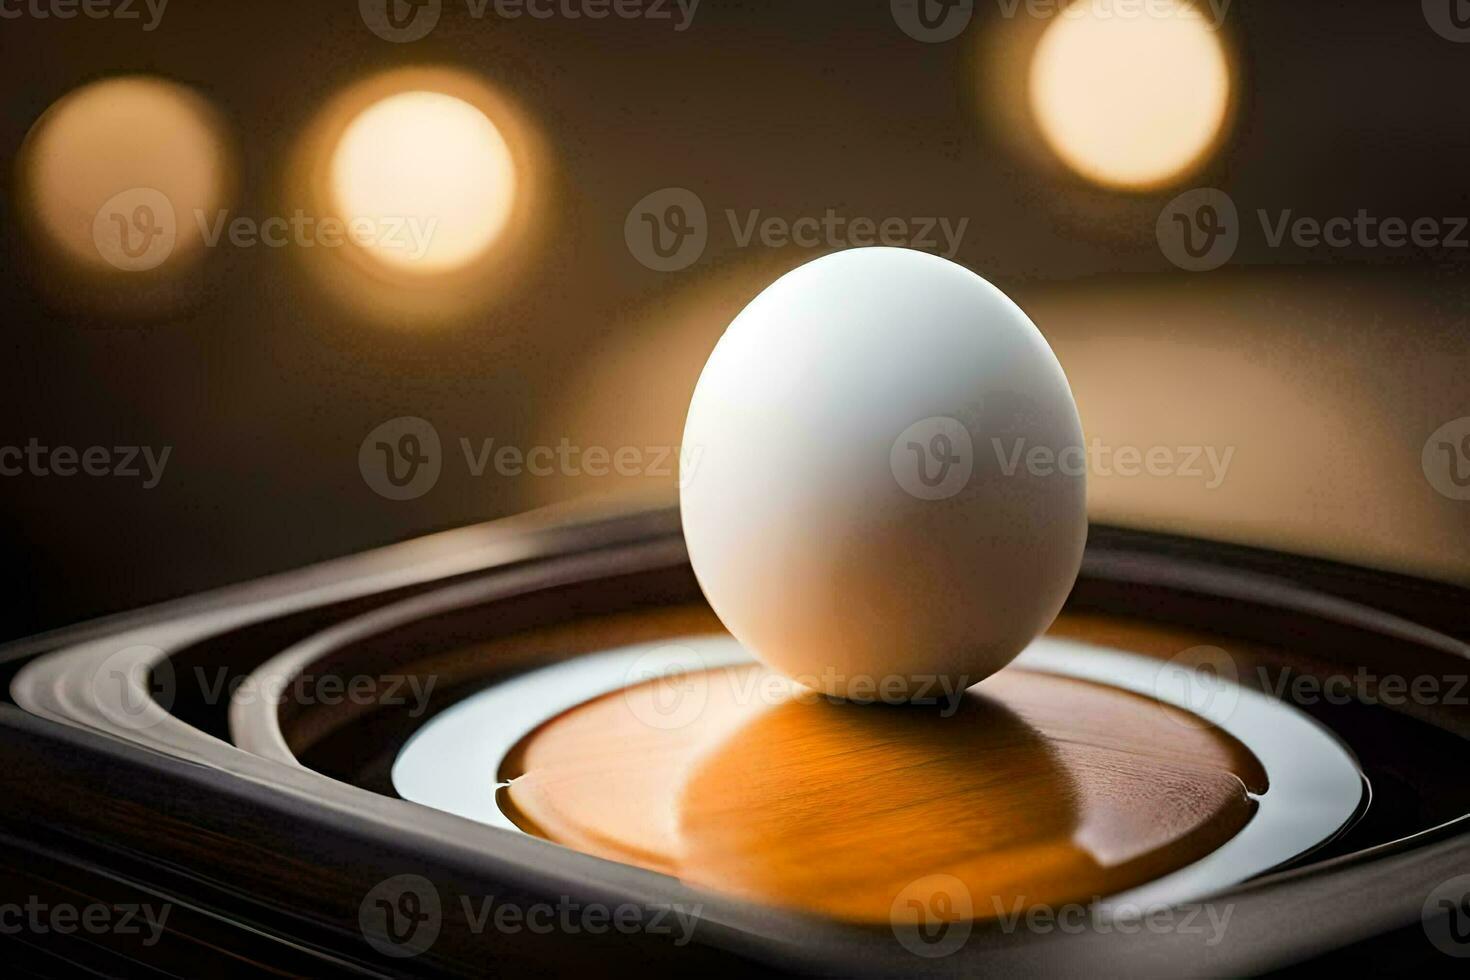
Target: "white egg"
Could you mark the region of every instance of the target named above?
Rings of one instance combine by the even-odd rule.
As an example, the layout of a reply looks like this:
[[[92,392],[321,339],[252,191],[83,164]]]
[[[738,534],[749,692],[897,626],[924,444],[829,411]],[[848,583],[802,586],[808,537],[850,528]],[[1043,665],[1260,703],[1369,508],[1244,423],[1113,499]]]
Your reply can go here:
[[[1040,331],[1006,295],[964,267],[926,253],[898,248],[861,248],[828,255],[798,268],[771,284],[736,317],[711,354],[695,389],[684,434],[681,512],[691,563],[706,596],[728,630],[764,663],[817,691],[854,700],[907,701],[950,697],[1006,665],[1056,617],[1077,576],[1086,535],[1085,468],[1080,419],[1064,372]]]

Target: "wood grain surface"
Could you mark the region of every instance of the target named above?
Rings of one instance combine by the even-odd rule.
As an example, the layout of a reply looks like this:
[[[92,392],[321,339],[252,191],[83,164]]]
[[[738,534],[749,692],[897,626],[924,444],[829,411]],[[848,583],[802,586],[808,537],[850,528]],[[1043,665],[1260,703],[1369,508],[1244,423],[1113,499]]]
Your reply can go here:
[[[894,900],[914,881],[934,874],[955,876],[969,889],[975,919],[1011,915],[1019,908],[1084,900],[1126,889],[1188,864],[1230,838],[1249,820],[1266,778],[1257,760],[1237,740],[1166,704],[1101,685],[1012,667],[965,694],[954,709],[833,703],[794,686],[754,664],[643,683],[575,707],[532,732],[505,761],[502,803],[522,828],[585,852],[673,875],[687,882],[757,901],[853,921],[887,923]]]

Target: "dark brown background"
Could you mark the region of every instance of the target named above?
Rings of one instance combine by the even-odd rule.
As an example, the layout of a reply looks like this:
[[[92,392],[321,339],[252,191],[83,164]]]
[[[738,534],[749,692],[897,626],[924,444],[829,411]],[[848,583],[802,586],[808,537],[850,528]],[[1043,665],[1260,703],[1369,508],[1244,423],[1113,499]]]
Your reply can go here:
[[[1023,79],[994,57],[1017,27],[983,0],[967,33],[949,44],[918,44],[896,28],[886,0],[704,0],[686,33],[665,21],[473,20],[452,1],[427,39],[392,45],[368,32],[354,2],[171,2],[156,32],[132,21],[0,20],[0,146],[10,161],[40,113],[76,85],[121,72],[150,72],[194,86],[223,111],[240,151],[239,213],[270,215],[291,149],[318,108],[342,87],[391,66],[443,63],[476,72],[516,99],[546,138],[551,162],[541,243],[514,286],[459,323],[374,323],[326,297],[289,249],[212,250],[205,287],[185,309],[149,318],[86,313],[48,287],[50,272],[17,224],[14,178],[0,205],[7,273],[0,288],[0,444],[173,446],[160,487],[109,478],[0,478],[0,536],[17,579],[0,606],[0,635],[11,636],[609,487],[606,480],[468,475],[456,440],[610,446],[678,443],[684,404],[704,356],[731,315],[772,277],[818,253],[737,247],[719,229],[725,207],[794,217],[834,207],[848,216],[969,216],[971,225],[958,259],[1015,295],[1052,340],[1076,389],[1088,433],[1115,445],[1202,443],[1237,447],[1228,482],[1213,492],[1177,479],[1094,480],[1095,517],[1301,550],[1470,582],[1470,505],[1435,494],[1418,467],[1423,440],[1442,423],[1470,413],[1466,254],[1408,249],[1268,249],[1249,234],[1229,267],[1209,274],[1179,272],[1158,251],[1153,226],[1162,204],[1185,186],[1220,186],[1241,206],[1317,215],[1442,216],[1470,214],[1470,48],[1434,34],[1416,3],[1235,1],[1226,32],[1239,57],[1241,102],[1231,138],[1201,174],[1156,195],[1093,190],[1030,151],[995,106],[1024,98]],[[717,229],[694,268],[662,275],[638,265],[622,242],[624,215],[647,192],[676,184],[699,193]],[[432,420],[445,443],[444,475],[429,494],[408,503],[380,499],[358,473],[357,446],[375,424],[403,414]],[[671,480],[621,480],[655,496],[672,494]]]

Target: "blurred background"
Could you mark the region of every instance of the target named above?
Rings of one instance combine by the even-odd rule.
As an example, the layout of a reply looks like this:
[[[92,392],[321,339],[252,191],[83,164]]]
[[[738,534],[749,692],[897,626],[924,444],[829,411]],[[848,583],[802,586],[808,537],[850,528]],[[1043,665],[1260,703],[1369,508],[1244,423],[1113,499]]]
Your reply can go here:
[[[433,531],[576,498],[610,495],[672,503],[685,407],[705,357],[733,315],[779,274],[837,248],[896,243],[953,257],[1010,293],[1051,341],[1076,391],[1088,440],[1093,519],[1314,554],[1470,585],[1470,101],[1470,14],[1458,0],[1416,3],[1135,0],[700,0],[362,0],[72,5],[66,0],[11,0],[0,7],[1,141],[10,170],[0,209],[5,261],[0,415],[0,527],[15,572],[0,604],[0,635],[12,637]]]

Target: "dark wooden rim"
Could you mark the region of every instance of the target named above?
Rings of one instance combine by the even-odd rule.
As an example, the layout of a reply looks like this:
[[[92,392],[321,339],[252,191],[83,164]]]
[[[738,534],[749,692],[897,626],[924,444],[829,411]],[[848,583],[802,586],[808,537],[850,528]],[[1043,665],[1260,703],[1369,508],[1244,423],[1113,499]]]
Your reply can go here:
[[[1227,567],[1194,557],[1163,556],[1147,550],[1148,538],[1104,528],[1094,532],[1069,608],[1136,615],[1196,626],[1258,642],[1282,642],[1274,629],[1285,615],[1299,634],[1302,622],[1314,622],[1337,637],[1352,635],[1358,642],[1325,644],[1320,652],[1356,664],[1371,660],[1377,669],[1441,674],[1470,664],[1470,646],[1420,622],[1253,568]],[[371,672],[409,670],[449,644],[504,634],[495,619],[508,603],[532,592],[615,579],[621,589],[641,573],[688,568],[682,539],[676,532],[595,555],[548,560],[518,572],[478,578],[419,593],[341,621],[282,650],[256,668],[256,676],[288,680],[312,670],[330,671],[343,664],[355,664]],[[255,700],[231,708],[231,728],[235,743],[265,757],[292,764],[299,760],[283,727],[311,709],[294,704]],[[1465,712],[1408,704],[1400,707],[1439,727],[1470,737]],[[1166,591],[1174,599],[1193,597],[1187,617],[1160,601]],[[691,578],[683,599],[701,601]],[[449,615],[467,624],[444,628]],[[487,669],[482,683],[489,683],[494,673]]]

